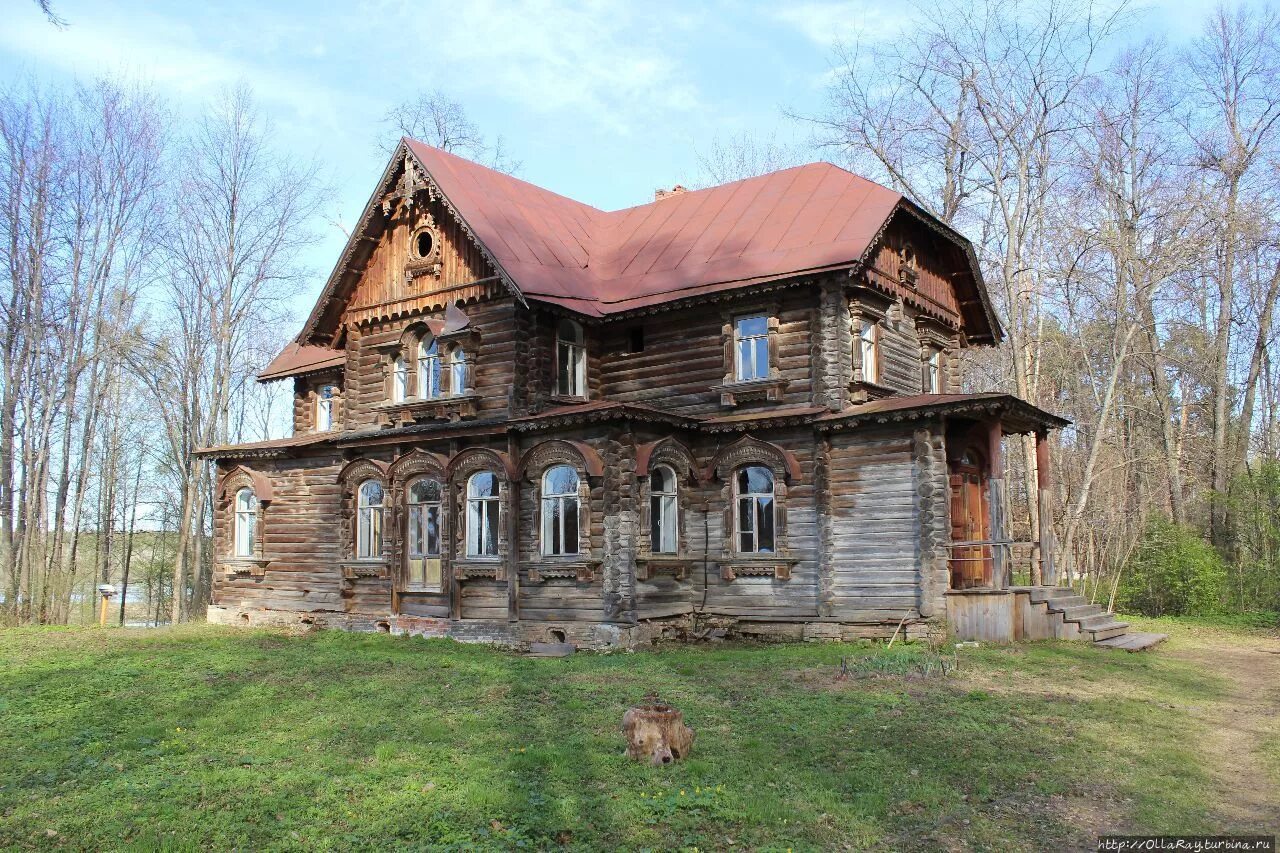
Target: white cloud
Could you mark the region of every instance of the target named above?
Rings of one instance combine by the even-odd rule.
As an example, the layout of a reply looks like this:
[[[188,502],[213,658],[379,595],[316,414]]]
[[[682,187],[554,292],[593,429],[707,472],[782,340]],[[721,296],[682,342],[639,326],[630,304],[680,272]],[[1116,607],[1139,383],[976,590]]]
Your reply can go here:
[[[666,17],[647,5],[609,0],[598,0],[580,6],[537,0],[474,0],[468,3],[427,8],[419,2],[410,2],[388,16],[390,20],[407,18],[425,21],[431,36],[421,44],[421,62],[409,62],[404,72],[421,75],[423,82],[453,91],[478,89],[535,113],[569,113],[624,134],[646,124],[656,113],[693,111],[699,108],[698,91],[663,42],[681,36],[695,26],[695,19],[687,14]]]
[[[834,2],[822,2],[804,2],[784,5],[773,13],[778,21],[792,27],[815,44],[826,47],[838,40],[851,42],[854,38],[876,40],[892,37],[909,22],[911,15],[907,5],[900,3],[889,6],[857,0],[838,0]]]

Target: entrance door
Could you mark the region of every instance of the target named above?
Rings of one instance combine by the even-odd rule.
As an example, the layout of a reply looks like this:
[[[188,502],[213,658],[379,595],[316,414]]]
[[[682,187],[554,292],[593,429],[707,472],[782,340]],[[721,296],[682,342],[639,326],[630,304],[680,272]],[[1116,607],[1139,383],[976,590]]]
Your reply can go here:
[[[968,449],[962,456],[952,461],[950,466],[951,538],[953,543],[983,542],[989,539],[989,510],[987,494],[987,472],[985,460],[975,449]],[[959,545],[952,547],[950,564],[951,588],[966,589],[991,585],[992,578],[992,545]]]

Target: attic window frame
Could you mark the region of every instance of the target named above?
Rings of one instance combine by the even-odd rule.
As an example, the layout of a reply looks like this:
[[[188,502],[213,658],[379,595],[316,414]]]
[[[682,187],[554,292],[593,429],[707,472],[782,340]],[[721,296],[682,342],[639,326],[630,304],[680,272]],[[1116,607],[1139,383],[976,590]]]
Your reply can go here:
[[[429,225],[421,225],[411,233],[409,244],[409,253],[412,261],[422,263],[430,263],[438,261],[440,253],[440,239],[437,229]],[[430,250],[425,254],[420,253],[418,245],[423,235],[428,235],[431,241]]]

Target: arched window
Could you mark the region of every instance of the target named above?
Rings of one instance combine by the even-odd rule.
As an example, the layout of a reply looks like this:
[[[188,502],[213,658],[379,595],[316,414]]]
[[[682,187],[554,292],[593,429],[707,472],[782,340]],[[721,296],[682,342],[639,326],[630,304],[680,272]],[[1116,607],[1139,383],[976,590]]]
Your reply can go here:
[[[466,553],[468,557],[498,557],[498,535],[500,494],[498,477],[491,472],[483,471],[473,474],[468,480],[467,491]]]
[[[440,590],[442,581],[441,562],[441,504],[442,486],[437,480],[422,478],[412,482],[407,490],[406,575],[409,585]]]
[[[738,540],[739,553],[773,553],[775,549],[775,513],[774,476],[771,470],[762,466],[748,466],[738,470],[735,477],[736,521]]]
[[[393,363],[392,382],[392,402],[404,402],[408,394],[408,372],[407,365],[403,357],[398,356]]]
[[[452,353],[450,362],[451,374],[450,378],[451,392],[454,396],[466,394],[469,384],[468,367],[465,350],[461,347],[456,347]]]
[[[235,501],[234,524],[234,557],[254,557],[258,501],[252,490],[248,488],[242,488],[236,492]]]
[[[428,341],[425,337],[419,344],[417,362],[418,388],[418,396],[423,399],[434,399],[439,397],[441,392],[441,362],[438,344],[433,338]]]
[[[586,397],[584,334],[580,325],[570,320],[562,320],[557,329],[557,346],[556,350],[557,370],[557,393],[564,396]]]
[[[651,542],[651,552],[673,554],[679,551],[678,497],[676,476],[670,467],[663,465],[653,469],[650,476]]]
[[[579,553],[579,500],[578,496],[579,476],[575,469],[565,464],[549,468],[543,475],[542,488],[542,550],[544,555],[570,555]]]
[[[357,559],[376,559],[382,557],[382,528],[384,504],[384,489],[379,481],[370,479],[362,482],[358,488],[356,554]]]
[[[318,389],[317,398],[316,431],[328,431],[333,428],[334,420],[334,409],[336,394],[336,386],[330,384],[322,386]]]

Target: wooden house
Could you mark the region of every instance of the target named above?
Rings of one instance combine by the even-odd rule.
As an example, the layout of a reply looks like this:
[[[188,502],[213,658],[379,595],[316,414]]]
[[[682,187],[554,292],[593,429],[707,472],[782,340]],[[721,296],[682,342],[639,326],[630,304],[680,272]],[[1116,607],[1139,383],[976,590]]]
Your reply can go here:
[[[259,377],[294,385],[294,433],[290,438],[201,450],[217,462],[212,621],[255,624],[290,622],[511,643],[563,640],[596,647],[708,631],[788,637],[888,636],[901,627],[916,634],[947,619],[948,596],[1006,591],[999,491],[1001,436],[1033,433],[1041,451],[1041,477],[1050,474],[1045,436],[1065,421],[1005,393],[959,393],[957,350],[998,343],[1001,333],[968,240],[896,192],[822,162],[702,190],[664,192],[649,204],[608,213],[406,138],[393,156],[303,330]],[[978,608],[952,612],[962,621],[991,608],[985,597]]]

